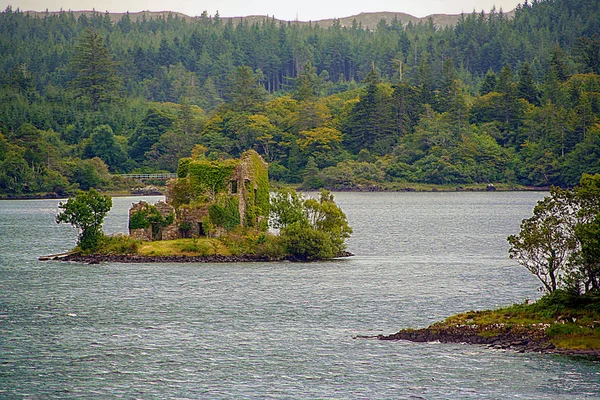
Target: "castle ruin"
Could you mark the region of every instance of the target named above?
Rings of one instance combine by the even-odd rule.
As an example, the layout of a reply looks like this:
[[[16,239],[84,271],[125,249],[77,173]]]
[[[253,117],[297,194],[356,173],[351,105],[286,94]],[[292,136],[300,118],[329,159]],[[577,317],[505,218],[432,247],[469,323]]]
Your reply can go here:
[[[207,236],[219,236],[239,226],[266,230],[269,210],[269,196],[268,165],[255,150],[248,150],[238,159],[211,161],[204,159],[185,158],[180,160],[178,170],[178,178],[168,182],[165,202],[160,201],[153,205],[143,201],[133,204],[129,212],[129,233],[132,238],[148,241]]]

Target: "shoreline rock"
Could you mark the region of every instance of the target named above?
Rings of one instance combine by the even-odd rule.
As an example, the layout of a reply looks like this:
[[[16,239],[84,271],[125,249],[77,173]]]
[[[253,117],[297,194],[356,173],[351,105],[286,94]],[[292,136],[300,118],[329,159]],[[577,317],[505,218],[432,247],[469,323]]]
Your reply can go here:
[[[499,333],[487,335],[481,335],[485,328],[466,325],[417,329],[404,329],[394,334],[371,336],[359,336],[355,338],[365,338],[381,340],[397,341],[402,340],[414,342],[422,342],[458,343],[474,345],[483,345],[489,348],[513,351],[521,353],[559,354],[573,356],[584,356],[596,358],[600,358],[600,350],[558,349],[552,344],[542,328],[523,328],[513,332],[509,328]]]
[[[267,256],[254,255],[250,254],[244,255],[234,255],[230,256],[218,255],[192,256],[181,255],[159,256],[150,256],[133,254],[129,255],[115,254],[95,254],[85,255],[73,253],[56,259],[57,260],[71,262],[79,262],[89,264],[97,264],[106,262],[123,263],[236,263],[259,262],[287,261],[296,262],[304,262],[308,261],[291,256],[287,256],[279,258],[271,258]],[[343,252],[335,258],[341,258],[353,256],[351,252]],[[40,256],[40,260],[47,260]]]

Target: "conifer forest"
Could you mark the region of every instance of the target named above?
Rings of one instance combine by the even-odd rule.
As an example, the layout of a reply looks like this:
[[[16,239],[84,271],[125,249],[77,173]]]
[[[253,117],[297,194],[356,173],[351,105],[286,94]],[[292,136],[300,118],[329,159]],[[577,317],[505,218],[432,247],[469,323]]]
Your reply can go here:
[[[365,26],[356,19],[350,24],[327,24],[279,21],[269,17],[234,20],[206,14],[191,19],[170,13],[153,17],[126,14],[55,12],[34,15],[9,8],[0,13],[0,193],[5,196],[51,193],[67,195],[81,189],[112,190],[118,183],[117,174],[176,172],[179,158],[194,156],[218,159],[236,157],[253,148],[269,163],[269,178],[282,184],[296,184],[308,189],[358,190],[362,188],[393,188],[403,184],[464,185],[483,183],[540,187],[577,185],[583,173],[600,173],[600,0],[537,0],[524,3],[508,14],[496,9],[460,15],[455,24],[436,26],[432,19],[417,23],[402,23],[396,18],[383,19],[375,26]]]

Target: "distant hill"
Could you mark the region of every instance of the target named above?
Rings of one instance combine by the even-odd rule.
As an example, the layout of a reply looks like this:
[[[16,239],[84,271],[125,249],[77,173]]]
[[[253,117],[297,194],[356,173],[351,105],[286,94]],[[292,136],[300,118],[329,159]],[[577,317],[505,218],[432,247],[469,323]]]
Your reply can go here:
[[[433,14],[427,17],[419,18],[405,13],[397,12],[371,12],[369,13],[361,13],[357,15],[339,18],[314,21],[290,21],[291,23],[306,24],[311,23],[326,28],[332,25],[336,19],[339,20],[342,26],[351,26],[354,20],[365,28],[374,29],[382,19],[389,23],[396,18],[404,25],[410,22],[417,24],[421,22],[427,22],[431,17],[436,27],[442,27],[455,25],[462,14]],[[167,18],[169,14],[174,17],[191,21],[201,18],[196,16],[192,17],[181,13],[168,11],[142,11],[138,12],[129,13],[131,19],[134,21],[144,17],[147,19],[162,18]],[[257,15],[241,17],[220,17],[225,22],[232,20],[236,24],[243,20],[250,23],[257,22],[261,22],[273,16]],[[47,12],[25,11],[30,15],[38,17],[43,17],[49,15],[57,14],[64,11],[51,11]],[[103,12],[95,11],[66,11],[73,13],[76,18],[83,14],[90,15],[97,13],[104,14]],[[115,22],[120,20],[125,13],[109,13],[111,20]],[[506,13],[504,14],[512,19],[515,10]],[[284,22],[288,21],[275,18],[276,21]]]
[[[459,21],[461,14],[434,14],[421,18],[415,17],[406,13],[394,12],[374,12],[370,13],[363,13],[353,16],[339,18],[340,24],[343,26],[351,26],[354,20],[365,28],[374,29],[382,19],[389,23],[396,18],[404,25],[408,24],[410,22],[417,24],[421,22],[427,22],[431,17],[436,27],[442,27],[456,24]],[[314,21],[320,25],[318,26],[326,27],[331,26],[335,19],[324,19],[326,20]],[[510,18],[514,15],[514,11],[505,14]]]

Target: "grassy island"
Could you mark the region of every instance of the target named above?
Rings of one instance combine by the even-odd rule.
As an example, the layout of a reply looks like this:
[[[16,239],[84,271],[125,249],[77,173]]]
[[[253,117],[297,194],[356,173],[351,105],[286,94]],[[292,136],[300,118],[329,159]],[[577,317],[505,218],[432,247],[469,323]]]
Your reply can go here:
[[[94,190],[81,193],[58,206],[62,210],[56,217],[56,223],[69,223],[79,230],[78,246],[72,253],[60,259],[95,262],[113,260],[133,262],[152,261],[226,261],[279,260],[284,259],[310,261],[349,255],[345,250],[345,241],[352,232],[344,212],[338,207],[330,191],[322,190],[317,198],[306,197],[291,189],[280,189],[272,192],[269,183],[267,163],[253,150],[245,151],[239,159],[210,160],[204,155],[205,147],[197,146],[191,157],[180,159],[177,177],[167,183],[166,202],[160,201],[153,205],[142,201],[132,205],[129,211],[129,235],[105,236],[102,231],[103,219],[112,206],[111,198]]]
[[[301,249],[293,247],[293,242],[285,236],[263,233],[259,234],[237,233],[217,238],[196,238],[154,241],[144,241],[124,235],[104,236],[94,251],[83,250],[78,246],[70,253],[59,258],[64,261],[77,261],[89,263],[110,262],[123,262],[127,263],[148,262],[242,262],[287,260],[294,261],[304,261],[351,256],[352,254],[341,249],[336,254],[313,242],[313,246]]]
[[[105,236],[101,228],[104,217],[113,204],[110,198],[93,190],[81,193],[58,206],[63,210],[56,217],[56,223],[69,223],[79,229],[78,246],[68,254],[39,258],[43,260],[56,259],[96,263],[101,261],[146,262],[160,261],[171,262],[202,261],[217,261],[221,262],[290,260],[309,261],[333,258],[350,255],[345,249],[345,241],[352,232],[344,213],[335,203],[331,192],[322,191],[318,198],[307,198],[290,189],[282,189],[273,193],[269,200],[268,226],[276,230],[277,234],[266,229],[267,224],[222,226],[220,230],[212,229],[203,235],[167,240],[144,240],[126,235]],[[154,222],[160,228],[166,220],[156,213],[149,213],[145,218]],[[206,226],[217,225],[210,214],[205,220]],[[149,232],[155,231],[153,224],[149,223]]]

